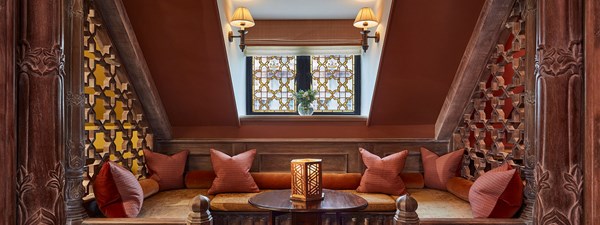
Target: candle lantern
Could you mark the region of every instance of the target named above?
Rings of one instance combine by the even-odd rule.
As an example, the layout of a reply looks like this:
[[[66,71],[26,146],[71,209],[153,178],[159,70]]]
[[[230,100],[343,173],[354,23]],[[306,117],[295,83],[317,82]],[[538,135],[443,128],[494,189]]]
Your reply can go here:
[[[304,201],[322,200],[324,197],[322,189],[322,159],[295,159],[291,161],[291,172],[292,176],[291,185],[291,200]]]

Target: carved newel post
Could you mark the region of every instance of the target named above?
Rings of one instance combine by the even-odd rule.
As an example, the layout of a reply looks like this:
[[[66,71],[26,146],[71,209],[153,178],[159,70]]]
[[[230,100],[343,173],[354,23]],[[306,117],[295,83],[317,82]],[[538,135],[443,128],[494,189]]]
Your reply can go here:
[[[207,197],[202,195],[198,195],[190,201],[189,206],[191,211],[188,216],[186,224],[189,225],[212,225],[213,223],[212,217],[209,210],[210,205],[210,201]]]
[[[396,213],[394,217],[394,225],[418,225],[420,222],[418,215],[416,212],[418,205],[417,201],[408,194],[399,197],[396,201],[396,209],[397,207]]]

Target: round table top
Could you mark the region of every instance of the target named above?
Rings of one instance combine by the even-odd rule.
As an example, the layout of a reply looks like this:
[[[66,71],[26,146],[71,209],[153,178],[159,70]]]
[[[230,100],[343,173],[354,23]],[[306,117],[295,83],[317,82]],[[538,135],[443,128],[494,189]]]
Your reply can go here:
[[[306,201],[308,202],[298,201],[294,201],[290,200],[291,192],[290,188],[285,190],[279,190],[267,191],[256,195],[250,198],[248,202],[255,207],[272,211],[287,212],[320,212],[343,211],[361,210],[367,207],[368,203],[364,198],[351,193],[344,192],[326,189],[323,189],[324,196],[324,200]]]

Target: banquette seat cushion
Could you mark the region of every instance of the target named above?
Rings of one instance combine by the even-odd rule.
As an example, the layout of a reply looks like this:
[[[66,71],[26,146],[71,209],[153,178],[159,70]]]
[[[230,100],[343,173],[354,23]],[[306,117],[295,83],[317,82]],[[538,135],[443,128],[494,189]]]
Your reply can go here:
[[[208,190],[215,175],[209,171],[189,171],[185,177],[187,189],[172,190],[160,192],[146,199],[138,217],[147,218],[185,218],[189,212],[188,206],[190,199],[200,194],[207,196],[211,200],[210,205],[211,211],[243,212],[256,212],[265,211],[254,207],[248,203],[248,199],[259,193],[222,193],[214,195],[208,195]],[[458,198],[448,192],[431,189],[423,189],[423,176],[418,173],[406,173],[401,176],[405,183],[408,191],[419,203],[418,213],[421,218],[472,218],[469,203]],[[360,193],[355,190],[360,183],[360,173],[337,174],[323,173],[323,187],[356,194],[364,198],[370,204],[362,211],[379,212],[392,212],[396,210],[395,201],[399,196],[375,193]],[[262,192],[274,189],[283,189],[290,188],[290,173],[251,173]]]

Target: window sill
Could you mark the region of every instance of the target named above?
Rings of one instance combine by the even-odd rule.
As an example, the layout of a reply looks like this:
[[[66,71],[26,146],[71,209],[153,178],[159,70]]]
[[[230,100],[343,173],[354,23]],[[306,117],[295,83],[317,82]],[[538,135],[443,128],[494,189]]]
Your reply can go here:
[[[269,122],[342,122],[361,123],[366,124],[367,120],[367,117],[358,115],[314,115],[310,116],[288,115],[246,115],[244,116],[240,116],[240,121],[243,125],[244,123]]]

